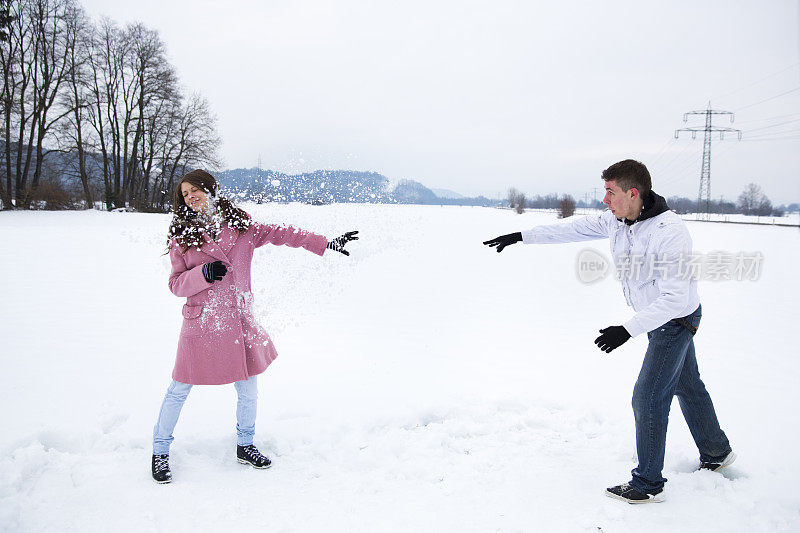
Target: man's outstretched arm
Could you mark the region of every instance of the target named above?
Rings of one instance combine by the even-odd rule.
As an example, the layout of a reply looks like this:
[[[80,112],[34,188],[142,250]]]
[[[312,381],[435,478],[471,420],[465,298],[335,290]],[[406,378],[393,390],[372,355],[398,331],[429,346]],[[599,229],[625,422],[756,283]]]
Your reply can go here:
[[[610,235],[611,231],[618,223],[611,211],[606,211],[600,214],[588,215],[566,223],[537,226],[530,230],[498,236],[482,243],[488,246],[495,247],[499,253],[507,246],[520,242],[527,244],[545,244],[575,242],[606,238]]]

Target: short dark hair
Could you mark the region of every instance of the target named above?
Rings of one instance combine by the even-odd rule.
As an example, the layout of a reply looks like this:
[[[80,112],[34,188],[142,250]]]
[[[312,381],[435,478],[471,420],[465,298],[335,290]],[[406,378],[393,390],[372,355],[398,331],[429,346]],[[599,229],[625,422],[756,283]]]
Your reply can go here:
[[[627,191],[632,188],[636,188],[642,195],[647,194],[652,188],[652,183],[650,174],[645,165],[638,161],[628,159],[613,164],[602,172],[601,176],[604,181],[615,181],[623,191]]]

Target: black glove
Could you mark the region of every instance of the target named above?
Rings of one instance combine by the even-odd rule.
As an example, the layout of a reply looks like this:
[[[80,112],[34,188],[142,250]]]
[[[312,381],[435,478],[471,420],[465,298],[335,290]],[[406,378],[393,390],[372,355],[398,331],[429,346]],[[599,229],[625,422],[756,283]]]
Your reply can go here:
[[[622,326],[611,326],[600,330],[601,335],[595,339],[594,343],[604,352],[609,353],[623,344],[632,337],[627,330]]]
[[[497,253],[501,252],[505,247],[518,242],[522,242],[522,236],[521,232],[511,233],[513,234],[503,235],[483,242],[483,244],[492,247],[497,247]]]
[[[227,267],[219,260],[207,263],[203,265],[202,269],[203,275],[207,282],[211,283],[222,280],[227,271]]]
[[[359,239],[355,236],[359,231],[350,231],[341,236],[334,239],[327,244],[326,248],[339,252],[349,257],[349,252],[344,249],[345,244],[350,241]]]

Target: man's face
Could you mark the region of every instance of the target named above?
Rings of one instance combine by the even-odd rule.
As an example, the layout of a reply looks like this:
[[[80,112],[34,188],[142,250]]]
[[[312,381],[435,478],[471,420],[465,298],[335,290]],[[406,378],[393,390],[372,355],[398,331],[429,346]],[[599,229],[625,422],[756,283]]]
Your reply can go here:
[[[617,184],[615,180],[610,180],[605,182],[605,189],[606,193],[603,201],[610,209],[617,219],[621,219],[626,218],[633,221],[639,214],[638,210],[642,208],[636,200],[640,197],[637,188],[632,188],[627,191],[623,191]]]

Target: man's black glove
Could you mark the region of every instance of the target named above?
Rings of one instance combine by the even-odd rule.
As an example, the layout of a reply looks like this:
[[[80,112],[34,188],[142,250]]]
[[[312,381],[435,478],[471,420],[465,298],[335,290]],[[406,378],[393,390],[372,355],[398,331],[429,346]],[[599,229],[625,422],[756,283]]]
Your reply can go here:
[[[339,252],[349,257],[349,252],[344,249],[345,244],[350,241],[354,240],[358,240],[359,238],[355,236],[359,231],[350,231],[341,236],[334,239],[327,244],[326,248]]]
[[[203,275],[207,282],[211,283],[222,280],[227,271],[227,267],[219,260],[207,263],[203,265],[202,270]]]
[[[594,343],[604,352],[609,353],[623,344],[632,337],[627,330],[622,326],[611,326],[600,330],[601,335],[595,339]]]
[[[503,235],[483,242],[483,244],[492,247],[497,247],[497,253],[501,252],[505,247],[518,242],[522,242],[522,236],[521,232],[517,232],[511,234]]]

